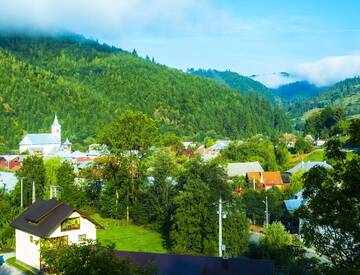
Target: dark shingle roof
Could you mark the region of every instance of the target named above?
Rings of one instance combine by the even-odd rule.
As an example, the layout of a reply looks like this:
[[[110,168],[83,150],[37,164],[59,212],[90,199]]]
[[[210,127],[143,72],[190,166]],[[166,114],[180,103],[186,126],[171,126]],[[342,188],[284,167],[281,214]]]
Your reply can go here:
[[[166,254],[135,252],[115,251],[115,254],[119,257],[127,257],[138,265],[145,265],[150,263],[148,262],[154,262],[157,268],[157,274],[167,274],[178,275],[182,274],[207,275],[217,274],[230,275],[234,274],[251,275],[274,275],[274,262],[270,260],[263,260],[243,258],[237,259],[223,259],[218,257],[198,256]]]
[[[81,216],[85,216],[79,211],[74,208],[63,203],[53,198],[53,199],[47,201],[39,199],[33,204],[29,206],[26,210],[11,223],[12,227],[39,237],[45,237],[73,212],[75,211],[79,212]],[[87,217],[84,217],[98,226],[101,226]]]

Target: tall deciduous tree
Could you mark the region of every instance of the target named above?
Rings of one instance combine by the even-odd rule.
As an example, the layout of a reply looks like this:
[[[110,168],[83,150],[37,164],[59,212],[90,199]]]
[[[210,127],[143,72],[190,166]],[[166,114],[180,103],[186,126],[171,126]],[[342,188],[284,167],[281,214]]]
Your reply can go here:
[[[341,270],[348,274],[354,274],[360,270],[360,191],[359,187],[360,177],[360,158],[356,157],[350,161],[345,162],[342,167],[336,165],[333,170],[327,170],[321,167],[315,167],[308,172],[305,177],[304,190],[303,194],[307,202],[300,211],[300,215],[304,218],[304,224],[302,230],[306,243],[315,247],[317,252],[328,257],[332,263],[334,268],[337,272]]]
[[[45,192],[46,176],[46,172],[43,160],[43,158],[34,155],[26,157],[23,161],[22,166],[16,173],[17,176],[23,178],[23,189],[24,207],[29,206],[32,202],[32,187],[34,181],[35,187],[35,198],[44,198]],[[16,186],[15,192],[14,193],[16,201],[18,201],[20,206],[20,195],[21,191],[20,184],[20,180]]]

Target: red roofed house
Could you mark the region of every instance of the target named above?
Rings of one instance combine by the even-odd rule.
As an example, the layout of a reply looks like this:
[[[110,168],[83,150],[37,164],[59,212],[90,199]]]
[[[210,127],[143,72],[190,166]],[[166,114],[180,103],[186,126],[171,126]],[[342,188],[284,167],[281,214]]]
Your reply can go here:
[[[254,189],[261,190],[265,190],[270,188],[275,187],[282,189],[286,188],[289,184],[284,184],[282,178],[281,173],[278,171],[274,172],[249,172],[245,175],[248,181],[250,186],[254,186]]]

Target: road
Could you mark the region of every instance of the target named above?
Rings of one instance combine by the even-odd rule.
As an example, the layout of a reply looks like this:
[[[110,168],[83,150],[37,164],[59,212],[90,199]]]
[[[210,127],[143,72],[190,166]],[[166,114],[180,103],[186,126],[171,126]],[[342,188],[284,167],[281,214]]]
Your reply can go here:
[[[5,263],[4,265],[0,267],[0,275],[24,275],[26,274],[17,269]],[[3,255],[5,260],[9,259],[10,258],[15,256],[15,252],[10,252],[12,253],[5,253],[0,255]]]

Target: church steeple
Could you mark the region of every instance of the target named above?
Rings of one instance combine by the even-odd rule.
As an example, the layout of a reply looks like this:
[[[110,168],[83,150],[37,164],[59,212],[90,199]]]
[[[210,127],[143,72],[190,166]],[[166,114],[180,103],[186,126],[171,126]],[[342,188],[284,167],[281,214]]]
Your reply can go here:
[[[51,129],[52,127],[52,135],[56,138],[59,143],[61,143],[61,126],[59,122],[56,113],[55,116]]]

